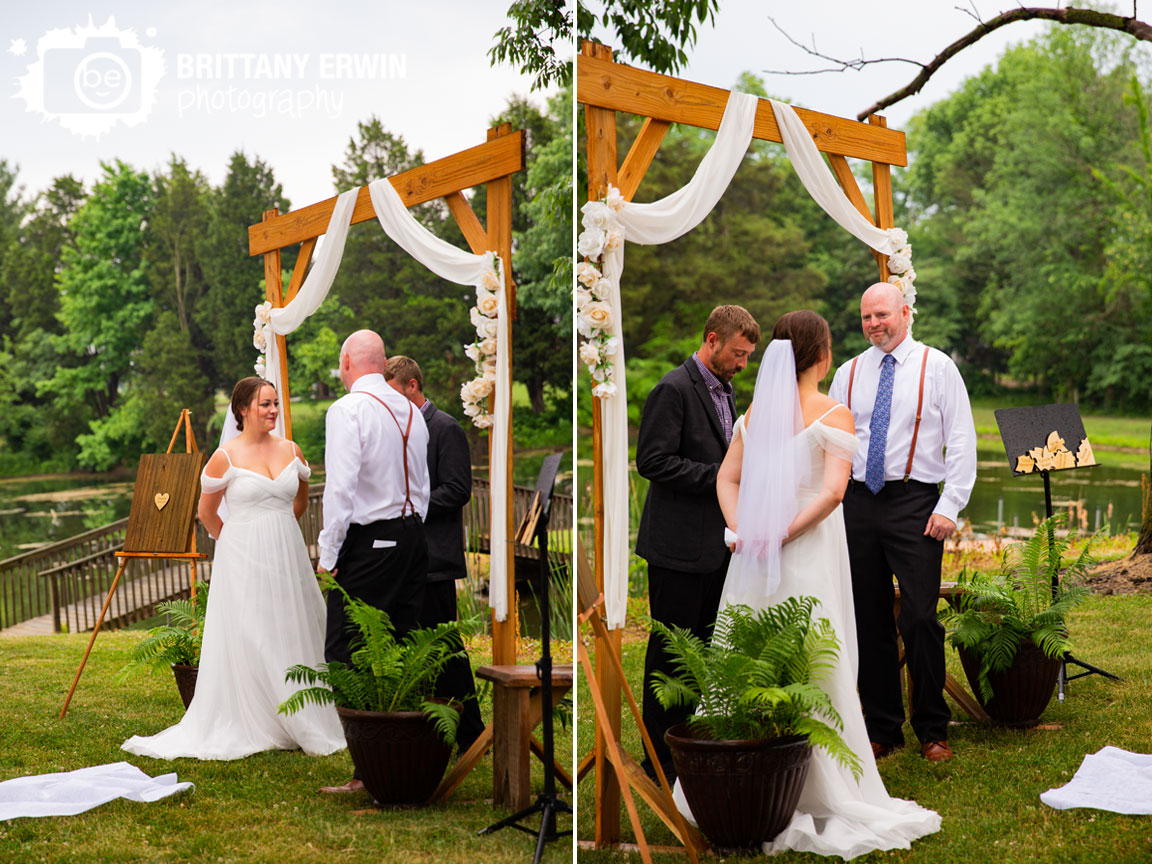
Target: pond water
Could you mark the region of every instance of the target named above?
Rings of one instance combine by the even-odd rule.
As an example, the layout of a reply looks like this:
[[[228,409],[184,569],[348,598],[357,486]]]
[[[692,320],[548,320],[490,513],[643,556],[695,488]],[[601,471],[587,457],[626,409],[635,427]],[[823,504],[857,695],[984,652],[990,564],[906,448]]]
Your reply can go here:
[[[1107,526],[1111,534],[1138,530],[1141,522],[1141,470],[1106,466],[1095,466],[1090,468],[1057,471],[1050,474],[1053,511],[1071,513],[1080,530],[1090,532]],[[1043,520],[1045,514],[1044,484],[1041,475],[1013,475],[1002,452],[982,449],[978,453],[977,481],[968,505],[962,514],[977,534],[995,533],[1002,524],[1010,531],[1015,527],[1031,530],[1034,516]]]
[[[131,475],[76,474],[49,476],[30,479],[17,478],[0,480],[0,560],[64,539],[127,517],[130,511],[133,480]]]

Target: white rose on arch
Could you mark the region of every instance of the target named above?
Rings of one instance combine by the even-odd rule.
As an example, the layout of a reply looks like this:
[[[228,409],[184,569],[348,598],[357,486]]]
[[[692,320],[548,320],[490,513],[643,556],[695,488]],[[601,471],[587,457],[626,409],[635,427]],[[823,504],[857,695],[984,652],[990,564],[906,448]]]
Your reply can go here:
[[[585,286],[590,286],[601,277],[600,271],[593,265],[584,261],[580,261],[576,266],[576,270],[578,281]]]
[[[255,330],[253,338],[253,346],[258,350],[262,352],[266,350],[267,346],[267,340],[262,330]]]
[[[489,318],[494,318],[497,314],[499,304],[497,294],[490,292],[485,292],[482,297],[478,297],[477,304],[477,308],[481,314]]]
[[[583,309],[585,305],[592,301],[593,296],[589,291],[582,287],[578,287],[575,292],[575,297],[576,307],[578,310]]]
[[[613,185],[609,184],[604,203],[611,209],[618,212],[626,202],[622,194],[618,188]]]
[[[608,251],[616,250],[622,246],[624,241],[624,233],[617,226],[609,229],[605,232],[604,249]]]
[[[604,203],[597,201],[588,201],[581,209],[583,214],[582,225],[587,229],[593,230],[606,231],[615,225],[616,219],[614,211]]]
[[[261,325],[268,324],[271,319],[271,315],[272,305],[270,301],[266,301],[256,306],[254,310],[255,318]]]
[[[482,341],[479,345],[479,349],[481,354],[489,356],[495,355],[497,351],[497,342],[495,338],[489,338]]]
[[[478,286],[478,292],[480,287],[488,291],[494,292],[498,291],[501,286],[499,277],[495,270],[488,270],[482,275],[481,286]]]
[[[889,228],[886,233],[893,249],[901,249],[907,245],[908,241],[908,237],[907,232],[899,228]]]
[[[890,272],[898,274],[903,274],[911,268],[911,259],[901,254],[897,253],[889,256],[887,264]]]
[[[498,327],[498,322],[494,319],[482,317],[476,327],[478,336],[482,341],[490,338],[494,339],[497,335]]]
[[[606,278],[601,278],[591,285],[589,290],[593,297],[598,300],[607,300],[611,293],[612,284],[610,280]]]
[[[612,320],[612,312],[611,307],[607,303],[600,301],[593,301],[585,306],[580,316],[587,321],[590,329],[599,330],[607,330],[611,326]]]
[[[605,233],[601,230],[597,230],[589,229],[580,234],[578,240],[578,251],[581,256],[588,258],[600,258],[604,251]]]
[[[598,365],[601,361],[601,355],[599,347],[594,342],[585,342],[580,346],[579,355],[582,362],[589,366]]]
[[[617,391],[615,383],[610,380],[606,380],[594,387],[592,391],[593,395],[600,398],[608,398],[614,396]]]
[[[465,353],[467,357],[475,362],[479,362],[480,356],[480,348],[475,342],[464,346]]]
[[[478,428],[491,428],[493,421],[491,415],[484,413],[486,414],[480,414],[473,418],[473,425]]]

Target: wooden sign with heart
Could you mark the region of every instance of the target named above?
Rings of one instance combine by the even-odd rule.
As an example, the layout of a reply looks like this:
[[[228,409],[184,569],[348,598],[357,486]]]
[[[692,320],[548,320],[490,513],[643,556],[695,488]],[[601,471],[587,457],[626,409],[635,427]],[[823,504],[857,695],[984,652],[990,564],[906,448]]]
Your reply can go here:
[[[167,493],[157,493],[154,497],[154,502],[157,510],[163,510],[164,507],[170,499],[170,495]]]
[[[200,487],[199,476],[207,459],[201,452],[186,453],[148,454],[141,456],[124,544],[124,552],[177,553],[189,551]]]

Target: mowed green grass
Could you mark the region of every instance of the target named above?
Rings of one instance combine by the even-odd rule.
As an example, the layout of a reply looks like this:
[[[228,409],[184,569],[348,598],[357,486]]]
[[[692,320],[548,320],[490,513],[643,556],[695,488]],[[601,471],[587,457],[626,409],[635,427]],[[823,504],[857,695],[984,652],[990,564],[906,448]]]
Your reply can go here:
[[[119,747],[132,734],[152,734],[178,721],[183,709],[170,673],[143,674],[121,685],[113,680],[143,633],[100,633],[66,718],[57,717],[89,636],[83,635],[0,639],[0,779],[128,761],[152,776],[175,772],[180,780],[196,783],[196,789],[149,804],[118,800],[76,816],[0,822],[0,863],[29,864],[44,862],[207,862],[257,862],[303,864],[326,862],[525,862],[531,859],[536,838],[510,828],[482,838],[476,832],[509,814],[492,806],[492,755],[487,755],[446,803],[423,808],[375,810],[367,794],[320,796],[318,786],[345,782],[352,774],[347,752],[314,758],[297,751],[266,752],[232,762],[164,761],[130,755]],[[570,836],[546,847],[544,860],[556,864],[573,858]],[[571,754],[571,732],[558,732],[557,753]],[[533,792],[542,790],[542,767],[533,760]],[[490,662],[490,658],[472,651],[473,665]],[[571,827],[571,817],[563,816],[560,828]],[[486,721],[491,715],[490,699],[484,707]]]
[[[854,860],[862,862],[913,862],[917,864],[1047,864],[1073,862],[1124,864],[1152,861],[1152,817],[1123,815],[1095,810],[1056,811],[1039,802],[1041,792],[1069,781],[1085,756],[1109,745],[1140,753],[1152,752],[1152,595],[1091,597],[1070,621],[1076,656],[1125,678],[1119,684],[1096,675],[1070,682],[1064,704],[1053,698],[1042,724],[1059,727],[1017,731],[974,725],[954,703],[950,740],[957,758],[936,766],[921,759],[910,727],[904,727],[909,746],[878,764],[890,795],[913,799],[942,814],[942,831],[915,842],[911,849],[872,853]],[[594,783],[591,773],[578,788],[579,839],[594,839]],[[624,643],[624,664],[631,685],[639,698],[645,640],[638,632]],[[578,756],[593,747],[593,708],[582,675],[579,694]],[[637,803],[649,844],[675,844],[675,838],[642,802]],[[640,861],[638,855],[580,849],[580,862]],[[626,749],[638,757],[642,746],[625,704],[623,729]],[[769,860],[783,864],[836,860],[805,853],[787,853]],[[960,680],[965,680],[953,650],[948,649],[948,670]],[[626,841],[634,839],[626,811],[621,807],[621,827]],[[685,862],[684,856],[655,855],[656,861]]]

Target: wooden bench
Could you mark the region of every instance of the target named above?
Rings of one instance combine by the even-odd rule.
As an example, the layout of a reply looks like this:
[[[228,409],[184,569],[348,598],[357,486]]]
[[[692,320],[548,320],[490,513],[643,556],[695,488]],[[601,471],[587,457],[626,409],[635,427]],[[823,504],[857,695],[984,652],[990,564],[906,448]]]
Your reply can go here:
[[[542,685],[534,665],[492,665],[477,667],[475,676],[493,682],[493,710],[492,733],[494,804],[518,811],[531,804],[530,775],[530,757],[533,749],[532,732],[541,722],[544,710]],[[559,702],[573,685],[573,665],[554,665],[551,675],[553,702]],[[570,788],[571,780],[564,771],[556,776]]]
[[[989,717],[980,704],[964,687],[962,683],[946,672],[944,689],[969,716],[972,720],[982,723],[989,723]],[[945,600],[951,605],[960,591],[955,582],[941,582],[938,598]],[[900,677],[903,685],[905,677],[908,692],[909,716],[912,711],[912,683],[910,670],[905,669],[905,674]],[[894,616],[898,620],[901,609],[901,596],[899,586],[895,584]],[[902,667],[907,665],[902,638],[897,630],[899,653],[899,662]]]

